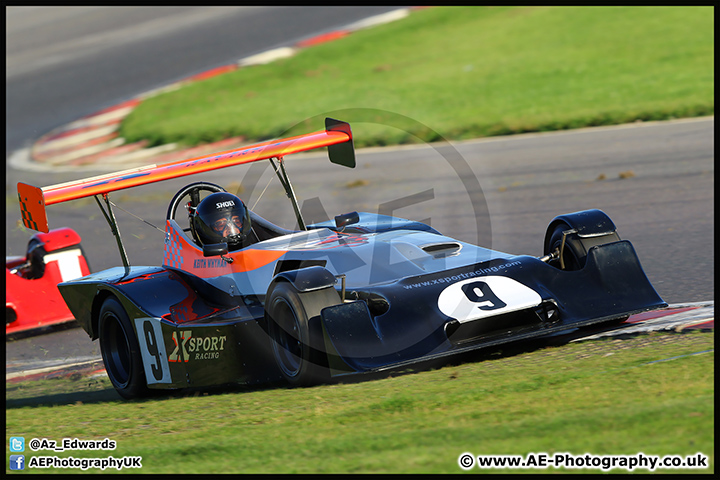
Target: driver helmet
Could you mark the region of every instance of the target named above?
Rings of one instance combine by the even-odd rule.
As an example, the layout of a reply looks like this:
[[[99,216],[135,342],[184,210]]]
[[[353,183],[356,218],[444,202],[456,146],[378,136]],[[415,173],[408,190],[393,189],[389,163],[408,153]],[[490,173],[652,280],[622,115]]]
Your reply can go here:
[[[191,215],[191,227],[196,240],[202,245],[208,244],[227,243],[230,252],[241,248],[251,229],[251,222],[248,210],[240,198],[233,194],[226,192],[216,192],[203,199]]]

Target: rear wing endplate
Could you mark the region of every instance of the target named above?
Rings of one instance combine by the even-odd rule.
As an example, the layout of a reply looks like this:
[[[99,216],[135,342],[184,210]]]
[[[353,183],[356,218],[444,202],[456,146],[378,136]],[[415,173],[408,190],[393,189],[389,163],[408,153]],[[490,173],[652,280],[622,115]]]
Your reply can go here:
[[[45,206],[97,195],[105,195],[110,192],[185,176],[266,159],[281,158],[287,155],[328,146],[328,154],[331,162],[352,168],[356,167],[352,133],[349,123],[326,117],[325,130],[282,139],[265,142],[219,153],[161,165],[152,165],[41,188],[18,182],[18,194],[23,224],[28,228],[47,233],[49,229]]]

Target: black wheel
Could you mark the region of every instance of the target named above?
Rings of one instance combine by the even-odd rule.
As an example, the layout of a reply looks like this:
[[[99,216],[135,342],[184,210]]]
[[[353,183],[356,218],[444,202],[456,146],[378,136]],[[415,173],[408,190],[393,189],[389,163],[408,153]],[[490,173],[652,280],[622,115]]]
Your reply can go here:
[[[545,255],[556,253],[561,256],[556,259],[549,262],[552,265],[565,270],[579,270],[584,266],[586,255],[582,248],[579,238],[576,233],[572,233],[565,235],[565,240],[563,246],[563,236],[565,231],[572,230],[570,226],[562,222],[555,227],[545,248]]]
[[[125,399],[131,399],[148,396],[150,392],[146,382],[139,345],[129,318],[119,301],[114,297],[108,297],[101,307],[99,319],[99,339],[103,360],[108,376],[117,392]]]
[[[324,344],[320,327],[320,312],[324,307],[339,304],[340,297],[333,287],[309,292],[298,292],[289,282],[278,282],[269,293],[265,306],[268,329],[271,340],[273,356],[284,378],[293,386],[308,386],[326,381],[328,377],[327,355],[324,351]]]
[[[594,237],[581,238],[574,229],[566,223],[558,223],[553,229],[544,248],[545,255],[550,255],[556,253],[560,256],[548,263],[560,269],[572,271],[582,269],[585,265],[588,251],[593,246],[618,241],[620,236],[615,232],[609,233]],[[563,245],[563,236],[566,238]],[[563,234],[568,231],[573,233]]]
[[[34,235],[30,240],[28,244],[26,257],[29,264],[29,271],[26,278],[31,279],[37,279],[43,277],[45,270],[45,266],[44,257],[46,253],[43,242]]]

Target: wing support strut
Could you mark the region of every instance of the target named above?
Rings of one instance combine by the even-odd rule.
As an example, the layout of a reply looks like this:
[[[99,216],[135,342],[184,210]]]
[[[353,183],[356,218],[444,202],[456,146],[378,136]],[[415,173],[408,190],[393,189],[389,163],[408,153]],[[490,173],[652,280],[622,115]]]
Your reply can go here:
[[[277,157],[279,168],[277,168],[273,158],[269,159],[286,193],[292,204],[298,223],[299,229],[303,230],[307,230],[306,226],[299,207],[293,188],[286,171],[284,161],[283,162],[284,157]]]
[[[101,211],[105,217],[111,229],[112,234],[115,236],[118,246],[121,258],[126,271],[129,271],[129,262],[124,245],[122,241],[120,233],[114,213],[112,209],[109,194],[105,193],[101,195],[107,205],[107,213],[100,201],[99,197],[100,195],[95,195],[94,197]]]

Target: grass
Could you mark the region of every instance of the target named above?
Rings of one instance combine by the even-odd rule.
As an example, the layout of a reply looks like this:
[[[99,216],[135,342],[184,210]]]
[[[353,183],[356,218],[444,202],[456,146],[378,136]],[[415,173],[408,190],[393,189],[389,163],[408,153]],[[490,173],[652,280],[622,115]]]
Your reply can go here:
[[[628,339],[605,340],[523,351],[514,350],[465,358],[470,362],[449,364],[433,370],[398,373],[371,380],[303,388],[229,389],[207,392],[196,391],[139,402],[121,402],[105,378],[69,378],[7,385],[6,436],[55,439],[70,438],[115,440],[118,448],[111,452],[44,452],[62,457],[142,456],[142,473],[459,473],[457,458],[467,450],[476,455],[525,455],[531,452],[613,455],[693,455],[700,452],[710,457],[710,469],[681,472],[711,473],[714,469],[714,353],[692,354],[714,349],[714,333],[685,334],[651,334]],[[512,473],[554,471],[512,469]],[[677,357],[669,361],[647,363]]]
[[[121,135],[131,142],[146,139],[153,145],[175,142],[192,145],[240,135],[250,141],[320,130],[326,114],[351,122],[358,146],[458,139],[714,114],[714,19],[712,7],[437,7],[414,11],[403,20],[353,33],[347,37],[300,51],[296,56],[266,65],[240,69],[146,100],[121,125]]]

